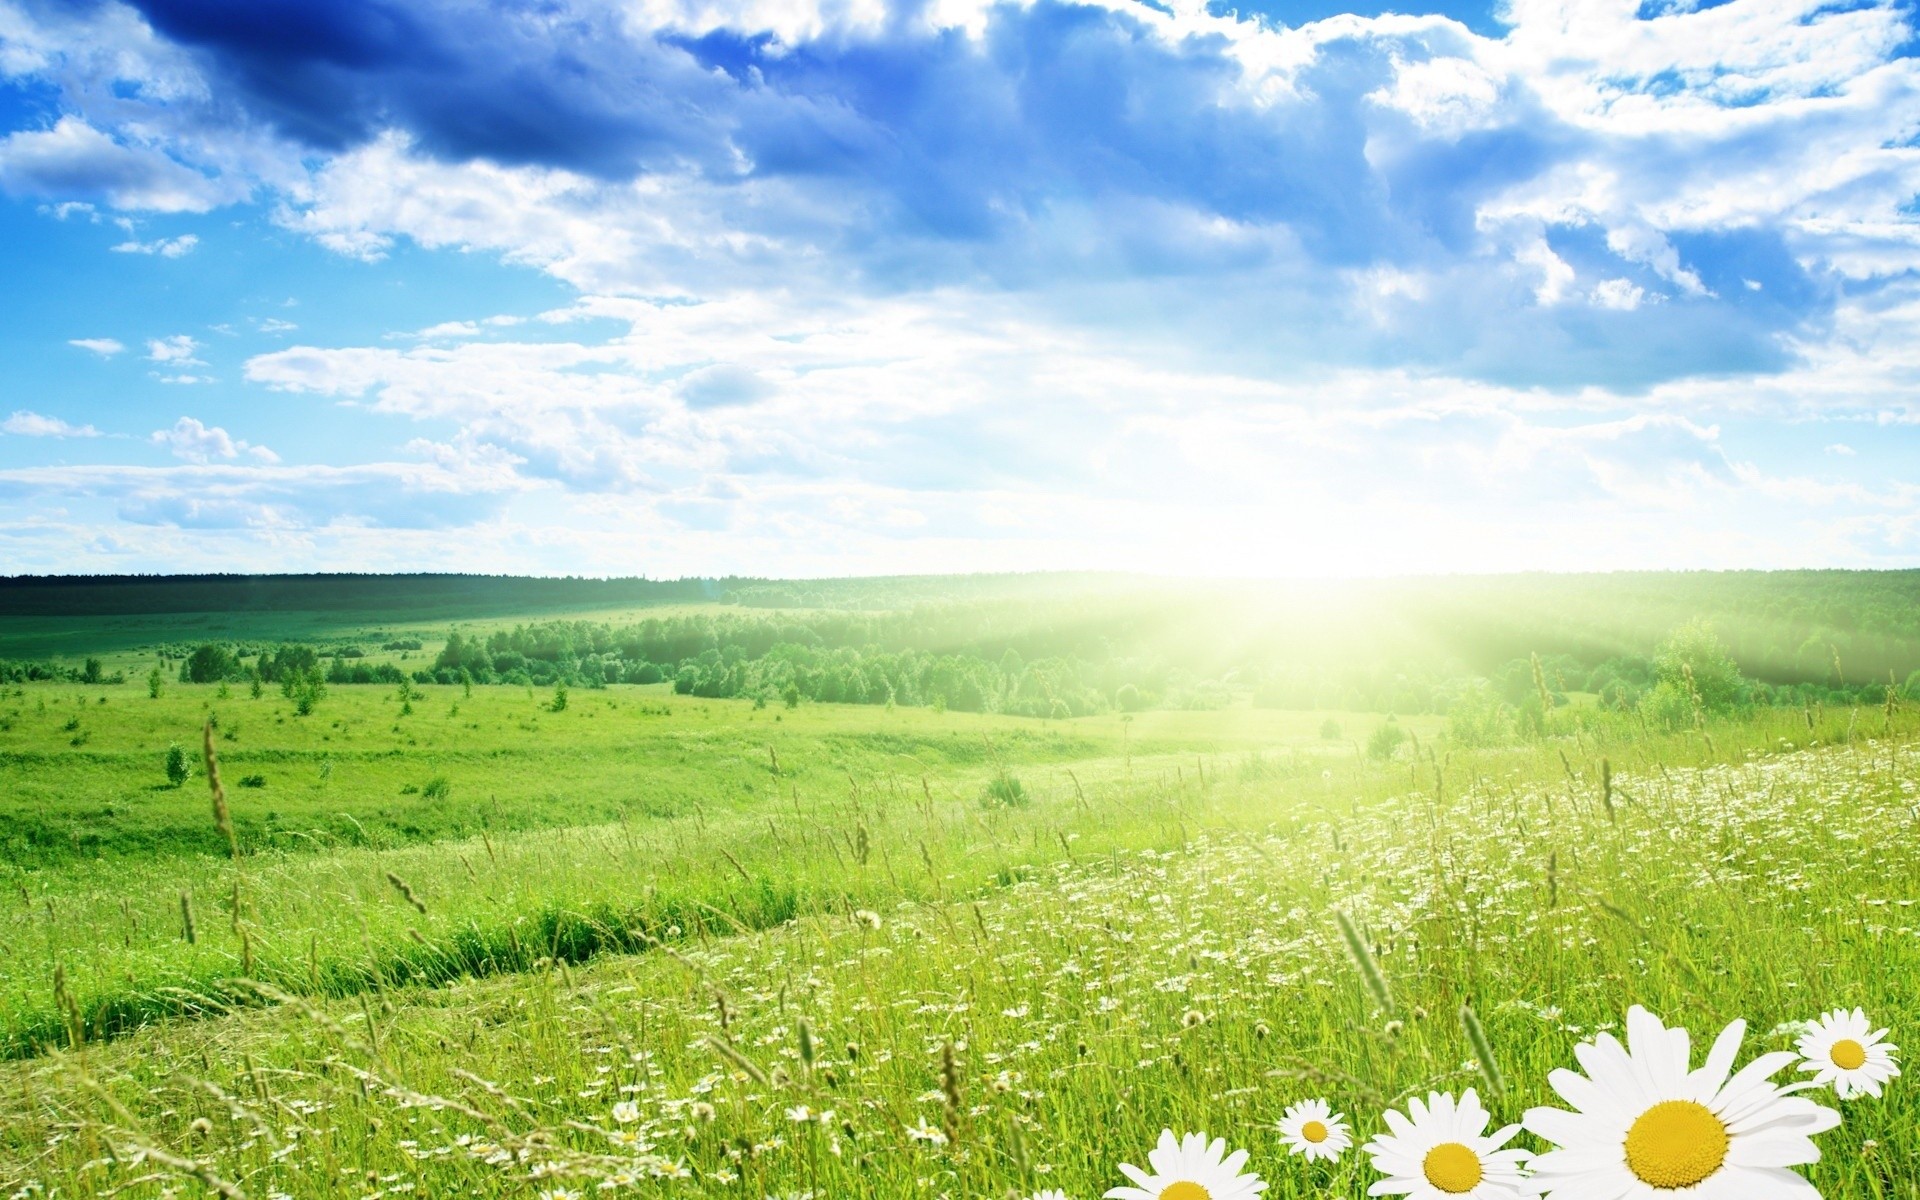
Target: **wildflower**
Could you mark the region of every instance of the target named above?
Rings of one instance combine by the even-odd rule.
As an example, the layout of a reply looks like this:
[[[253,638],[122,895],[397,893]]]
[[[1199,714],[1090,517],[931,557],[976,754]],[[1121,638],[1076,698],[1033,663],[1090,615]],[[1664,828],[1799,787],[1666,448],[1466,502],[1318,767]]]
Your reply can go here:
[[[1816,1085],[1832,1084],[1837,1097],[1847,1100],[1863,1093],[1878,1098],[1882,1093],[1882,1085],[1900,1074],[1895,1058],[1899,1047],[1884,1042],[1888,1029],[1872,1031],[1864,1011],[1856,1007],[1851,1013],[1837,1009],[1808,1024],[1798,1042],[1798,1050],[1804,1061],[1800,1071],[1814,1073]]]
[[[1104,1194],[1107,1200],[1246,1200],[1264,1191],[1267,1185],[1256,1174],[1241,1172],[1249,1154],[1243,1149],[1227,1156],[1223,1139],[1208,1140],[1204,1133],[1191,1133],[1177,1139],[1171,1130],[1164,1130],[1156,1147],[1147,1155],[1151,1172],[1123,1163],[1118,1169],[1137,1186],[1112,1188]]]
[[[946,1134],[939,1129],[929,1126],[923,1114],[915,1126],[907,1128],[906,1132],[909,1138],[916,1141],[924,1141],[934,1145],[944,1145],[948,1140]]]
[[[1342,1114],[1334,1114],[1327,1100],[1317,1099],[1296,1104],[1287,1108],[1278,1124],[1278,1130],[1291,1153],[1305,1156],[1310,1160],[1337,1160],[1352,1143],[1351,1134]]]
[[[1526,1129],[1558,1147],[1535,1158],[1536,1182],[1550,1200],[1703,1188],[1688,1195],[1733,1196],[1815,1196],[1810,1186],[1796,1186],[1787,1168],[1819,1160],[1810,1136],[1837,1126],[1839,1113],[1789,1094],[1768,1080],[1795,1060],[1790,1051],[1764,1055],[1733,1075],[1733,1068],[1746,1025],[1736,1020],[1717,1037],[1701,1069],[1690,1069],[1690,1040],[1685,1029],[1669,1029],[1655,1016],[1636,1005],[1628,1014],[1626,1047],[1608,1033],[1575,1049],[1586,1076],[1558,1069],[1549,1076],[1549,1085],[1577,1111],[1535,1107],[1524,1116]]]
[[[1379,1134],[1365,1148],[1376,1170],[1388,1177],[1372,1186],[1370,1195],[1408,1195],[1413,1200],[1440,1200],[1462,1196],[1477,1200],[1517,1200],[1538,1195],[1522,1170],[1529,1154],[1521,1149],[1501,1149],[1522,1127],[1513,1124],[1486,1135],[1490,1117],[1471,1087],[1457,1101],[1448,1094],[1431,1093],[1425,1103],[1416,1098],[1409,1101],[1410,1118],[1393,1109],[1384,1114],[1390,1133]]]
[[[619,1101],[612,1108],[612,1117],[615,1122],[623,1124],[630,1124],[636,1122],[640,1119],[640,1111],[637,1103],[633,1101]]]

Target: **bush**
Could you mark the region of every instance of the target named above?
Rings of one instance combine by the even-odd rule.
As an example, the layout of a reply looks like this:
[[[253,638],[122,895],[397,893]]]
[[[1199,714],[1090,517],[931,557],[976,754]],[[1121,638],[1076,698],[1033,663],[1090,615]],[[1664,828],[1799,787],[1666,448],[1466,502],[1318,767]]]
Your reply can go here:
[[[444,800],[450,795],[451,787],[450,782],[445,776],[434,776],[420,790],[421,797],[431,800]]]
[[[168,749],[165,761],[165,772],[170,786],[177,788],[184,786],[191,776],[191,767],[189,758],[181,745],[174,743]]]
[[[1322,740],[1337,741],[1343,736],[1343,730],[1341,724],[1333,718],[1327,718],[1320,727],[1319,735]]]
[[[263,774],[250,774],[240,778],[239,786],[247,788],[265,788],[266,780]]]
[[[1115,705],[1123,712],[1133,713],[1143,710],[1145,706],[1145,701],[1139,690],[1134,684],[1128,683],[1120,687],[1115,694]]]
[[[989,807],[1025,808],[1031,803],[1031,797],[1019,779],[1002,768],[988,782],[983,793],[983,803]]]
[[[317,670],[302,671],[285,676],[282,683],[282,693],[294,703],[296,714],[302,716],[310,715],[318,703],[326,694],[326,683]]]
[[[1389,717],[1387,721],[1375,729],[1367,741],[1366,751],[1369,758],[1383,762],[1391,759],[1406,738],[1406,734],[1394,718]]]

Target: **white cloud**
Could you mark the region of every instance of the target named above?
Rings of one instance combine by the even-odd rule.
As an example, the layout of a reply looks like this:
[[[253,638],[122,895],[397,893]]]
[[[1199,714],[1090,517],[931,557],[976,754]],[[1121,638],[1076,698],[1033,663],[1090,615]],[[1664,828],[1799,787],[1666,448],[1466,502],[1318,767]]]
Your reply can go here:
[[[148,340],[148,357],[151,362],[181,366],[206,365],[195,356],[201,345],[188,334]]]
[[[171,428],[157,431],[150,435],[150,441],[165,448],[176,457],[191,463],[203,464],[219,460],[233,460],[245,453],[262,463],[279,463],[279,456],[265,447],[253,445],[246,441],[233,438],[223,428],[206,425],[197,419],[183,416]]]
[[[22,410],[15,412],[0,425],[0,433],[29,437],[92,438],[101,436],[101,432],[90,424],[77,426],[60,419]]]
[[[110,357],[120,354],[125,350],[125,346],[114,338],[93,338],[91,339],[71,339],[67,344],[86,350],[103,357]]]
[[[1598,283],[1593,290],[1593,300],[1599,307],[1621,311],[1631,311],[1637,309],[1647,298],[1647,294],[1643,289],[1624,278],[1611,278]]]
[[[17,195],[70,198],[76,195],[97,196],[116,209],[167,212],[203,212],[243,197],[245,189],[211,178],[172,159],[161,149],[123,144],[76,116],[64,116],[49,130],[16,132],[0,141],[0,188]]]
[[[199,242],[197,235],[187,234],[171,238],[163,238],[148,242],[131,240],[109,247],[113,252],[160,256],[171,259],[182,257],[192,252]]]

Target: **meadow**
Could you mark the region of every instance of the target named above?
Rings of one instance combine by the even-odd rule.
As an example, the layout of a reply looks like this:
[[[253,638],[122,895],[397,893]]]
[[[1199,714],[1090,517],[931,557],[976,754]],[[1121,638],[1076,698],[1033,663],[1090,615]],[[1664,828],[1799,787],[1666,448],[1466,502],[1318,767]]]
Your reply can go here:
[[[1575,692],[1538,726],[1470,740],[1448,716],[1254,706],[1249,683],[1217,706],[1046,718],[911,705],[698,697],[674,686],[334,685],[308,716],[277,690],[168,680],[156,698],[136,675],[123,684],[19,683],[0,700],[0,1195],[37,1195],[985,1197],[1100,1196],[1170,1128],[1227,1138],[1278,1197],[1361,1196],[1379,1177],[1359,1147],[1413,1098],[1474,1088],[1501,1126],[1556,1098],[1547,1075],[1639,1004],[1692,1032],[1696,1056],[1735,1018],[1749,1025],[1739,1061],[1792,1047],[1805,1021],[1859,1005],[1899,1043],[1920,1016],[1920,709],[1894,688],[1878,704],[1704,705],[1677,729]],[[1844,1114],[1805,1175],[1825,1198],[1920,1198],[1920,1110],[1897,1078],[1880,1098],[1809,1093]],[[1351,1122],[1355,1144],[1331,1162],[1291,1155],[1278,1127],[1290,1105],[1323,1098]]]

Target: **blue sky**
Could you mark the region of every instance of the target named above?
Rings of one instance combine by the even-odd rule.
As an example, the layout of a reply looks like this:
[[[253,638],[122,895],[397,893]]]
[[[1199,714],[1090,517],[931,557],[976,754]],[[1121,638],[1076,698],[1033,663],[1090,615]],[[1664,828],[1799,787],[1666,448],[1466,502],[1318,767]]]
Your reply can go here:
[[[1920,559],[1920,75],[1907,8],[1807,0],[1517,0],[1499,6],[832,0],[418,0],[0,0],[0,572],[433,569],[596,574],[813,574],[1090,567],[1228,576],[1655,567],[1907,566]]]

